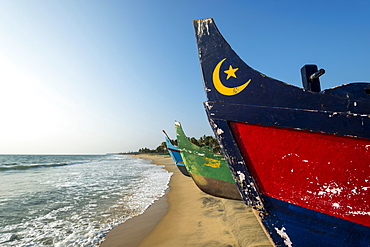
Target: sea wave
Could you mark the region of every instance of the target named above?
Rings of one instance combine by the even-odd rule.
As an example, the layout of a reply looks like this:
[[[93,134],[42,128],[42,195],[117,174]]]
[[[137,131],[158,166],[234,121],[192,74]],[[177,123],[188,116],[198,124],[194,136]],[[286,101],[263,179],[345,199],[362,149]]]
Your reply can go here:
[[[57,246],[98,246],[109,230],[130,218],[143,213],[148,207],[165,194],[170,178],[172,174],[158,166],[141,159],[122,156],[66,157],[38,157],[13,157],[26,162],[0,162],[0,167],[6,164],[13,167],[24,165],[26,169],[49,166],[57,168],[6,172],[0,172],[0,180],[3,184],[0,188],[0,210],[4,217],[0,217],[0,246],[38,246],[42,247]],[[57,158],[62,162],[55,162]],[[70,165],[78,163],[81,165]]]
[[[1,171],[16,170],[22,170],[40,168],[48,168],[65,166],[74,165],[83,163],[85,162],[76,162],[72,163],[59,163],[41,164],[19,164],[15,163],[11,164],[2,164],[0,167],[0,173]]]

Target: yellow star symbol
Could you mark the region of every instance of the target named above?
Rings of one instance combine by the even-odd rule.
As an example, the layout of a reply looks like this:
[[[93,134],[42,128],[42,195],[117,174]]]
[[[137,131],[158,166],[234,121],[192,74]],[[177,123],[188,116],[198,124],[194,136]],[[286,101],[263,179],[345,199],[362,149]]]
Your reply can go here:
[[[237,78],[235,74],[235,72],[240,68],[233,68],[232,65],[230,65],[228,70],[226,70],[223,72],[227,74],[227,78],[225,79],[229,79],[231,77]]]

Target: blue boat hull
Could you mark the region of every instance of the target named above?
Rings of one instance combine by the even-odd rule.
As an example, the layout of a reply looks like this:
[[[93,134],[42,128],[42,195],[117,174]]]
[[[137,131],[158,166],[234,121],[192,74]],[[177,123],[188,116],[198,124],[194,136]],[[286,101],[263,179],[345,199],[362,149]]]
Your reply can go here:
[[[173,145],[167,136],[165,138],[168,151],[173,160],[182,174],[186,176],[190,177],[190,175],[185,166],[181,156],[180,152],[177,147]]]
[[[329,247],[348,246],[370,246],[370,233],[368,227],[332,216],[325,214],[289,203],[266,196],[262,196],[266,208],[269,208],[269,215],[261,216],[261,220],[276,246],[300,246],[304,247],[321,246]],[[352,234],[349,236],[349,232]],[[284,234],[289,233],[289,235]]]

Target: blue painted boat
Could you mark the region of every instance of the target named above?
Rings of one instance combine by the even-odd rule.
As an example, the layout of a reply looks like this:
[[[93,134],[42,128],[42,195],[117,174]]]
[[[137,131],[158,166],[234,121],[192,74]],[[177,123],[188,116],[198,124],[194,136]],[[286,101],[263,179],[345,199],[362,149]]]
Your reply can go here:
[[[319,77],[324,72],[313,65],[305,66],[301,69],[304,88],[296,87],[269,77],[251,68],[235,53],[220,33],[212,19],[194,20],[194,25],[203,79],[207,100],[204,105],[211,126],[220,144],[235,181],[246,204],[252,206],[258,218],[275,246],[370,246],[370,83],[352,83],[321,91]]]
[[[167,134],[164,130],[161,131],[165,134],[165,138],[167,149],[170,155],[180,171],[183,175],[190,177],[190,175],[185,166],[180,153],[179,148],[174,145],[173,144]]]

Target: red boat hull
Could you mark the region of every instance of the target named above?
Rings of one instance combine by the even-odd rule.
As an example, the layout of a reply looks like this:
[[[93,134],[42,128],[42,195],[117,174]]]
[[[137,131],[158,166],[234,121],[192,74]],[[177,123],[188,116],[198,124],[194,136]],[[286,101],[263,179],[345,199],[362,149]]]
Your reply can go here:
[[[370,140],[355,138],[306,131],[243,123],[231,122],[230,126],[244,159],[262,194],[306,208],[347,220],[370,227],[370,174],[366,172],[370,165]]]

